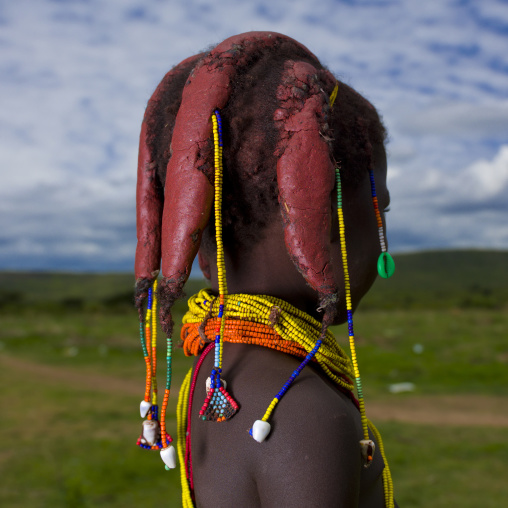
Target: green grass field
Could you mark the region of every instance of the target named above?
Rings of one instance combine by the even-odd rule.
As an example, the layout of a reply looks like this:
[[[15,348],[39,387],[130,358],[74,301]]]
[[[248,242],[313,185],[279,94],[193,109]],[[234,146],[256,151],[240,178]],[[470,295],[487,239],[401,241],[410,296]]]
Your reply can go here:
[[[139,404],[144,390],[144,366],[137,331],[137,316],[130,304],[132,275],[22,274],[0,273],[0,386],[1,390],[0,437],[0,507],[155,507],[180,505],[179,472],[166,472],[157,453],[144,451],[134,445],[140,431]],[[508,347],[506,339],[508,328],[508,252],[447,252],[396,257],[397,273],[390,281],[379,281],[357,312],[355,323],[367,411],[382,433],[395,484],[396,496],[400,507],[500,507],[508,503],[508,485],[503,481],[508,463]],[[177,349],[174,361],[174,384],[175,392],[191,362]],[[390,385],[412,382],[413,392],[391,394]],[[347,345],[344,326],[334,329],[340,344]],[[186,305],[182,301],[175,308],[175,321],[179,321]],[[173,396],[170,407],[172,433],[175,427],[174,414],[176,400]],[[200,281],[190,281],[188,294],[200,287]]]

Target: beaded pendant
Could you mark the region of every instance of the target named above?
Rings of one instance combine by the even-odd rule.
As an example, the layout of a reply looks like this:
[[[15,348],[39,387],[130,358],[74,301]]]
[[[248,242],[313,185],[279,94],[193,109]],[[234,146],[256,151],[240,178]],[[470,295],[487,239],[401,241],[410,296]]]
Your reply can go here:
[[[219,111],[215,110],[212,116],[214,144],[215,180],[215,198],[214,203],[217,256],[217,262],[219,293],[219,306],[217,326],[215,332],[215,355],[214,366],[210,378],[210,387],[204,402],[199,412],[201,420],[222,422],[230,418],[238,411],[239,407],[236,402],[226,390],[221,381],[222,363],[223,341],[225,322],[225,297],[227,293],[226,271],[225,266],[224,250],[222,238],[222,190],[223,176],[222,153],[223,146],[222,137],[222,125]]]

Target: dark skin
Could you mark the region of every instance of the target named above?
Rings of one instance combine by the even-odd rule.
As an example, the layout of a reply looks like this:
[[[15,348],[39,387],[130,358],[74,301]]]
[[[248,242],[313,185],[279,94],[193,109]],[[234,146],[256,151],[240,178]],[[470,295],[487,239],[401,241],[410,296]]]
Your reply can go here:
[[[309,364],[301,373],[274,412],[271,419],[271,433],[263,443],[257,443],[247,434],[254,421],[261,418],[271,400],[301,360],[273,350],[256,346],[224,343],[222,378],[228,382],[228,390],[240,405],[240,411],[231,419],[222,423],[202,422],[197,417],[205,396],[205,382],[212,369],[213,355],[208,355],[198,375],[192,413],[192,455],[196,503],[200,507],[329,507],[384,507],[382,480],[383,461],[379,449],[370,468],[363,468],[358,442],[363,438],[359,412],[349,398],[336,388],[316,364]],[[287,254],[284,240],[282,219],[277,216],[267,228],[263,239],[250,249],[225,253],[228,293],[268,294],[285,300],[319,319],[317,293],[307,285]],[[380,249],[369,181],[367,175],[356,189],[343,189],[343,201],[349,269],[354,307],[370,288],[377,275],[376,264]],[[332,221],[331,242],[331,256],[335,278],[339,287],[338,322],[345,321],[344,286],[337,218]],[[375,177],[380,209],[386,208],[390,202],[386,182],[386,160],[384,149],[380,147],[375,151],[376,159]],[[200,252],[200,264],[214,291],[218,290],[215,255],[202,248]],[[331,211],[336,218],[336,205]]]

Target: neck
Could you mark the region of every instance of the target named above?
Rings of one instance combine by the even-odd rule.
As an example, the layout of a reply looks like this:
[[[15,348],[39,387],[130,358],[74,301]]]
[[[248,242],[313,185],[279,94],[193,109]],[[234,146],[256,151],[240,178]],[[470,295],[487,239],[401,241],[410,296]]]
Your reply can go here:
[[[282,226],[278,221],[273,221],[272,225],[268,226],[265,237],[249,249],[240,249],[236,250],[233,258],[227,251],[225,254],[227,285],[229,294],[256,294],[273,296],[286,301],[295,307],[307,313],[321,322],[322,315],[317,312],[318,302],[317,293],[309,287],[290,259],[284,244]],[[211,285],[213,292],[218,292],[217,272],[216,263],[212,261],[210,265],[211,275]]]

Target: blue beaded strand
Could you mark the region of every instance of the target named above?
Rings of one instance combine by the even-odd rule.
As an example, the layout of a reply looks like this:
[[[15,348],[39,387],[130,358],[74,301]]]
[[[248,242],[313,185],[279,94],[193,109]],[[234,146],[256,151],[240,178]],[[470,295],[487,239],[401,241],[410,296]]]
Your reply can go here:
[[[377,197],[376,191],[374,174],[372,170],[369,170],[369,174],[371,186],[371,191],[372,197]]]
[[[279,400],[282,398],[296,378],[305,367],[312,359],[315,355],[321,345],[322,341],[320,338],[316,343],[313,349],[307,354],[305,358],[300,364],[293,372],[289,378],[275,397]]]

